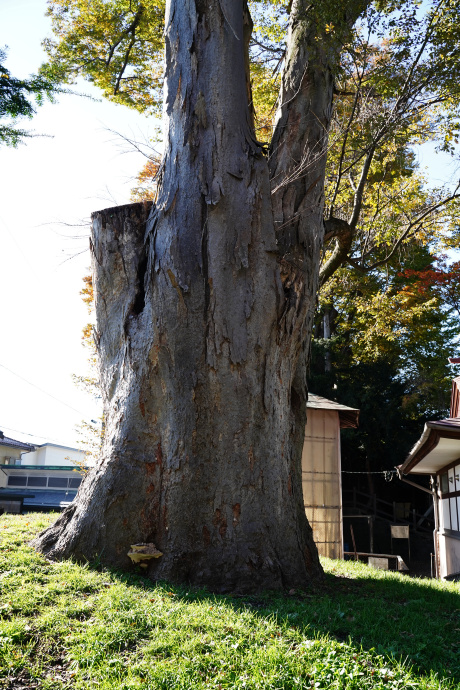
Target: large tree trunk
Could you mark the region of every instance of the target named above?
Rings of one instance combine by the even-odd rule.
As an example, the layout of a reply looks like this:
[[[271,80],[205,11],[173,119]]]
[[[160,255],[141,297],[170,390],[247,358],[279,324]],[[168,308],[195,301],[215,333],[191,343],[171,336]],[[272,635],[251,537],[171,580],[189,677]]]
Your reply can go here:
[[[308,182],[297,186],[293,198],[283,198],[282,185],[274,190],[275,219],[283,224],[290,213],[296,214],[295,231],[275,233],[268,164],[255,140],[247,94],[244,48],[248,14],[242,0],[169,2],[166,19],[166,114],[169,124],[163,170],[156,206],[137,204],[94,213],[92,247],[97,319],[97,338],[106,421],[105,441],[100,462],[83,482],[76,500],[36,541],[36,547],[51,557],[101,558],[106,563],[127,567],[129,544],[153,541],[164,556],[149,563],[150,578],[205,584],[217,591],[302,587],[322,572],[303,506],[300,463],[306,414],[305,364],[315,298],[321,240],[325,134],[333,83],[322,65],[323,77],[303,84],[301,97],[321,91],[321,126],[315,128],[318,112],[309,118],[309,132],[298,133],[298,148],[322,149]],[[271,165],[275,182],[288,174],[283,134],[279,128]]]

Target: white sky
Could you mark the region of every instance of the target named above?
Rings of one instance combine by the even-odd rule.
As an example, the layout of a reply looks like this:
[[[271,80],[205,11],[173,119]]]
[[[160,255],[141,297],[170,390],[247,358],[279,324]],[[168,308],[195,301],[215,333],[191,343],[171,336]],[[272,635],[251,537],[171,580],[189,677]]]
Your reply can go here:
[[[128,202],[133,179],[145,160],[140,154],[122,152],[120,142],[107,128],[135,138],[146,137],[153,132],[154,122],[124,107],[71,96],[62,96],[57,105],[44,105],[31,122],[25,121],[25,126],[53,137],[32,139],[17,149],[0,148],[0,430],[17,439],[34,442],[55,441],[74,446],[79,440],[74,426],[83,419],[90,421],[100,414],[97,403],[76,388],[71,374],[87,374],[86,353],[81,344],[81,331],[89,316],[79,294],[90,263],[87,226],[74,228],[67,226],[88,220],[92,211]],[[36,71],[45,57],[39,43],[50,31],[45,0],[0,0],[0,46],[9,46],[6,65],[14,76],[25,77]],[[451,176],[453,171],[426,147],[420,164],[428,166],[432,182],[437,185],[444,175]],[[79,90],[90,93],[90,87],[83,83]]]
[[[52,134],[53,138],[34,138],[15,149],[0,147],[0,429],[8,436],[30,442],[57,441],[67,445],[77,445],[78,437],[74,427],[82,419],[89,421],[100,414],[97,403],[75,387],[71,375],[87,373],[86,353],[81,344],[81,331],[89,316],[79,294],[90,263],[88,247],[88,226],[75,228],[64,226],[88,220],[92,211],[128,202],[133,179],[145,161],[140,154],[122,152],[127,150],[107,128],[120,132],[129,137],[140,138],[153,131],[153,122],[124,107],[73,96],[62,96],[57,105],[45,104],[32,121],[24,120],[24,127],[41,134]],[[42,38],[50,34],[49,20],[45,16],[46,0],[0,0],[0,46],[8,45],[7,67],[15,77],[26,77],[37,70],[45,58],[40,46]],[[8,371],[8,369],[59,399],[60,403]],[[91,88],[83,83],[79,90],[89,94]]]

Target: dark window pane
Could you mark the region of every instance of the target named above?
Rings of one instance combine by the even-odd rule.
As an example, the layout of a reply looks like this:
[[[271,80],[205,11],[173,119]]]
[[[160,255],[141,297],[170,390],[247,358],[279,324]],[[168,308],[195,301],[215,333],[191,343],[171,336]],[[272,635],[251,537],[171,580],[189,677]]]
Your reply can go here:
[[[441,491],[442,493],[446,493],[449,491],[448,482],[448,477],[447,473],[445,473],[441,475]]]
[[[47,478],[45,477],[28,477],[27,486],[36,487],[46,487],[46,482]]]
[[[67,484],[68,480],[67,478],[57,477],[49,477],[48,480],[48,487],[57,488],[67,488]]]
[[[13,475],[8,477],[8,486],[26,486],[27,478],[28,477],[22,476],[17,476]]]
[[[77,488],[80,486],[82,479],[80,478],[70,478],[69,481],[69,488]]]

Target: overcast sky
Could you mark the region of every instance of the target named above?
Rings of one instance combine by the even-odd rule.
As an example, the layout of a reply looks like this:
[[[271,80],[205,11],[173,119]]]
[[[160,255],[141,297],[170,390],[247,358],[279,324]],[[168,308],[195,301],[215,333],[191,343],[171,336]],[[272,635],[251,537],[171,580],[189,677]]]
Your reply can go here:
[[[81,420],[96,419],[100,412],[96,403],[74,386],[72,374],[85,374],[87,355],[81,344],[81,330],[89,318],[79,293],[90,263],[88,247],[88,220],[92,211],[128,202],[133,179],[145,160],[140,154],[123,152],[120,139],[107,130],[115,130],[131,138],[147,137],[153,133],[154,122],[124,107],[73,96],[63,96],[57,105],[45,104],[28,127],[45,136],[32,139],[17,149],[0,148],[0,430],[17,439],[41,443],[48,441],[76,446],[78,439],[74,426]],[[0,0],[0,46],[8,45],[7,67],[15,77],[26,77],[37,70],[44,58],[40,43],[50,32],[45,0]],[[452,175],[452,170],[428,147],[420,164],[427,166],[433,183]],[[81,84],[80,90],[97,95],[87,84]]]
[[[78,391],[72,380],[72,373],[83,374],[87,371],[85,351],[81,344],[81,331],[89,316],[79,294],[90,263],[88,247],[88,220],[92,211],[128,202],[134,178],[145,161],[140,154],[123,152],[122,141],[106,130],[111,128],[131,138],[146,136],[153,131],[152,121],[124,107],[73,96],[63,96],[57,105],[46,104],[31,122],[24,120],[24,126],[51,137],[34,138],[16,149],[0,148],[0,430],[13,438],[34,442],[54,441],[73,446],[79,440],[74,427],[82,419],[89,421],[99,415],[98,406],[85,394]],[[45,58],[39,43],[50,31],[49,21],[45,16],[46,4],[45,0],[0,0],[0,46],[8,45],[7,67],[15,77],[26,77],[37,70]],[[92,90],[86,83],[79,88],[87,93]]]

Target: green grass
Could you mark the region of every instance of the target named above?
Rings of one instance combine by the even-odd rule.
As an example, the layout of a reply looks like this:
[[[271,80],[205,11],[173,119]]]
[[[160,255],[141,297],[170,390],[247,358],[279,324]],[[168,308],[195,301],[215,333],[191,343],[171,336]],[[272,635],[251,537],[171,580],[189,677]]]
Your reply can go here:
[[[52,520],[54,516],[39,514],[22,516],[9,515],[0,517],[0,688],[11,690],[29,689],[94,688],[105,690],[152,689],[257,688],[411,689],[460,688],[460,584],[413,579],[350,562],[324,561],[326,581],[308,590],[287,595],[268,593],[255,596],[216,596],[204,590],[151,583],[135,571],[128,573],[102,569],[96,564],[81,565],[71,562],[51,563],[28,547],[29,539]]]

